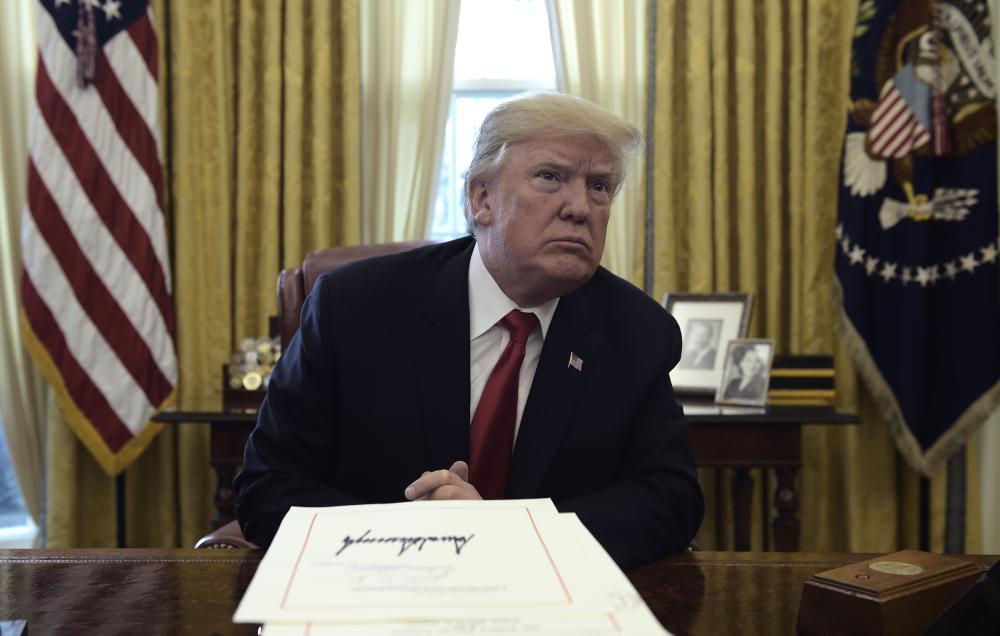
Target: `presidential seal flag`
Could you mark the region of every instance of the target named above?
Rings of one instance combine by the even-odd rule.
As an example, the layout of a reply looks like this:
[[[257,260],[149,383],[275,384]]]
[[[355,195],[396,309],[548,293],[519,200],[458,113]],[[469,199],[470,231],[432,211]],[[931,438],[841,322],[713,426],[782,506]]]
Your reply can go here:
[[[996,80],[989,8],[985,0],[863,0],[859,5],[851,65],[851,94],[843,156],[836,237],[836,288],[842,308],[839,334],[871,393],[882,408],[900,452],[912,466],[928,476],[957,450],[1000,402],[1000,281],[998,277],[998,250]]]
[[[68,423],[108,474],[117,474],[148,445],[160,426],[149,422],[152,415],[173,400],[177,378],[170,276],[162,198],[162,173],[159,148],[158,44],[147,2],[140,0],[42,0],[37,7],[38,62],[34,104],[30,115],[27,199],[22,217],[21,326],[27,348],[53,388]]]

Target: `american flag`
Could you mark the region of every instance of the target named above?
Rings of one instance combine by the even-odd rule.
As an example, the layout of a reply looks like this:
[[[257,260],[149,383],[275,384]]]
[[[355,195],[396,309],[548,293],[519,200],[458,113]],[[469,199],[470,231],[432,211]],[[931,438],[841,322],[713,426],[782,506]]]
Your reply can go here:
[[[914,149],[928,143],[931,139],[930,132],[920,119],[909,102],[898,89],[894,81],[889,79],[883,88],[873,114],[869,134],[870,151],[875,155],[884,158],[899,158],[908,156]]]
[[[578,356],[574,353],[571,352],[568,363],[568,368],[572,368],[578,371],[582,372],[583,364],[583,360]]]
[[[53,388],[69,424],[108,474],[117,474],[147,446],[159,428],[149,418],[174,399],[177,376],[170,274],[162,199],[162,173],[159,147],[158,44],[147,2],[138,0],[42,0],[36,13],[39,54],[34,103],[29,122],[28,197],[22,216],[22,327],[27,347]]]

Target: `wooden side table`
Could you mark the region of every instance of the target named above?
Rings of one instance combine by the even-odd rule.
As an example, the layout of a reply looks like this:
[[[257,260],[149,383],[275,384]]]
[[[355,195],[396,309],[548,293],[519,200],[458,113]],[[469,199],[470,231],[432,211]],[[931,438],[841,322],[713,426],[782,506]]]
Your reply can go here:
[[[257,413],[255,409],[251,409],[211,412],[182,411],[168,409],[155,416],[152,421],[171,424],[180,424],[189,423],[210,425],[210,463],[216,478],[213,494],[214,513],[211,519],[212,529],[216,529],[235,519],[235,495],[232,484],[237,470],[242,464],[244,450],[247,440],[257,421]]]
[[[751,468],[769,468],[775,471],[777,482],[773,498],[777,513],[771,523],[775,551],[797,551],[799,546],[798,496],[795,479],[801,466],[801,426],[815,424],[854,424],[859,421],[856,415],[839,413],[828,408],[806,407],[773,407],[758,409],[735,407],[718,407],[710,404],[685,401],[684,405],[689,425],[689,442],[696,462],[700,467],[733,468],[734,548],[740,551],[750,550],[750,527],[753,480],[749,472]],[[213,496],[214,511],[211,521],[214,530],[234,519],[235,494],[231,484],[242,461],[244,448],[257,419],[256,410],[237,410],[212,412],[166,410],[154,417],[154,421],[172,424],[193,423],[208,424],[211,430],[210,461],[216,480]]]
[[[795,480],[802,464],[801,430],[804,425],[848,425],[860,422],[855,414],[839,413],[828,407],[766,407],[762,408],[722,407],[707,402],[683,401],[689,428],[689,443],[698,467],[733,468],[732,489],[735,551],[750,551],[751,508],[753,480],[749,472],[751,468],[774,469],[777,482],[772,501],[777,511],[771,523],[774,549],[780,551],[798,551],[800,528],[798,516],[799,501]]]

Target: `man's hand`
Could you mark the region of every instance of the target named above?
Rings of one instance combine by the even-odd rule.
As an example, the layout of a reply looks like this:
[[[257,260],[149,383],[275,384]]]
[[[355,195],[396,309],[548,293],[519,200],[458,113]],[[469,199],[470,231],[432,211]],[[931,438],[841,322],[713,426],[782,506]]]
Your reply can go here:
[[[425,500],[437,500],[456,499],[481,500],[482,498],[474,486],[468,483],[469,469],[467,464],[463,461],[457,461],[447,470],[425,471],[422,476],[405,489],[404,496],[410,501]]]

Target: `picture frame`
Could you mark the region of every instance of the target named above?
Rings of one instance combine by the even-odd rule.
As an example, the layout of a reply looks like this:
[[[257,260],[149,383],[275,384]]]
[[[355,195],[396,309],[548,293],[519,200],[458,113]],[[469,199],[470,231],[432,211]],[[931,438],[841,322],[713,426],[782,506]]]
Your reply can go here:
[[[726,348],[731,340],[745,337],[748,331],[753,304],[753,295],[749,293],[722,293],[706,294],[684,293],[667,293],[664,297],[663,306],[679,323],[682,337],[682,357],[669,376],[675,390],[679,395],[697,395],[710,397],[715,394],[722,380]]]
[[[771,366],[774,358],[774,341],[770,339],[744,339],[732,339],[728,344],[725,357],[725,366],[721,382],[717,388],[715,400],[717,404],[760,406],[766,406]]]

